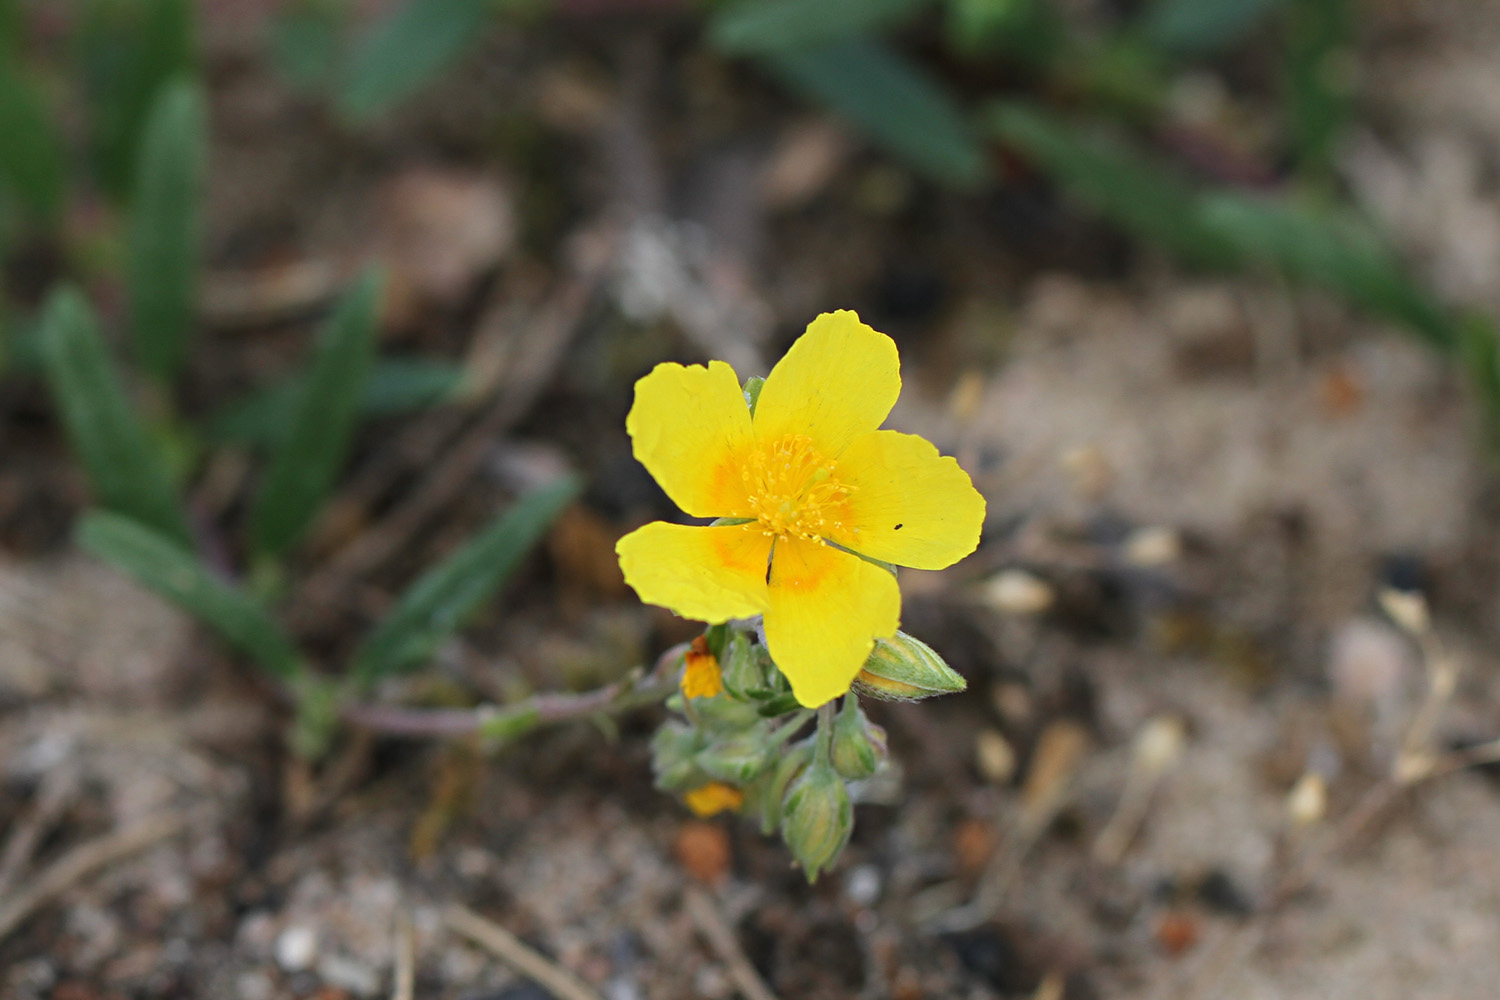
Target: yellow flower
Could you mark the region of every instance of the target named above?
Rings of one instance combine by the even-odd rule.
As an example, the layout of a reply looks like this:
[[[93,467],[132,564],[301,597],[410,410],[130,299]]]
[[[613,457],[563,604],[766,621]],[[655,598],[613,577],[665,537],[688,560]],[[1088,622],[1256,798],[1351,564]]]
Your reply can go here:
[[[894,575],[871,560],[925,569],[945,568],[975,550],[986,505],[958,463],[918,436],[879,429],[900,393],[899,360],[895,343],[847,310],[818,316],[764,381],[753,418],[733,369],[722,361],[694,367],[664,362],[639,381],[627,424],[635,454],[676,504],[693,517],[734,519],[737,523],[701,527],[653,522],[623,537],[616,547],[626,580],[645,602],[664,606],[684,617],[714,623],[762,614],[769,653],[804,706],[815,707],[847,692],[878,637],[892,637],[899,623],[900,593]]]
[[[723,811],[737,811],[743,806],[744,796],[742,791],[723,783],[711,782],[684,794],[684,802],[693,813],[701,818],[707,818]]]
[[[709,650],[706,638],[700,635],[692,643],[685,655],[685,663],[681,686],[684,697],[691,698],[714,697],[723,691],[721,670],[717,660]]]

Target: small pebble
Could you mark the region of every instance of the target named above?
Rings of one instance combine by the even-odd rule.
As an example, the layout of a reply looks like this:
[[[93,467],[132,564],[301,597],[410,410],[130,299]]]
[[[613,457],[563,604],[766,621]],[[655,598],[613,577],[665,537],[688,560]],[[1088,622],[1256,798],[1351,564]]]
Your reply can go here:
[[[380,984],[379,977],[375,971],[364,964],[346,956],[330,954],[322,957],[317,964],[318,975],[328,984],[342,989],[361,997],[373,996],[378,992]]]
[[[264,973],[256,971],[241,973],[236,980],[236,995],[239,1000],[272,1000],[275,990],[274,984]]]
[[[871,906],[878,898],[882,887],[882,878],[877,868],[872,865],[860,865],[850,870],[844,881],[844,893],[851,903],[862,908]]]
[[[1007,614],[1022,616],[1038,615],[1051,607],[1055,599],[1053,589],[1046,583],[1031,573],[1018,569],[1010,569],[1001,572],[984,584],[982,590],[983,598],[994,610]]]
[[[296,972],[306,970],[312,966],[317,956],[318,946],[316,929],[300,924],[295,924],[286,928],[277,938],[275,950],[276,960],[279,966],[287,972]]]
[[[1123,554],[1126,561],[1135,566],[1143,568],[1158,568],[1177,561],[1181,555],[1181,542],[1177,533],[1169,528],[1158,526],[1136,529],[1127,538],[1123,547]]]
[[[1017,765],[1017,757],[1010,744],[998,730],[986,729],[977,735],[975,749],[976,764],[980,774],[987,782],[994,784],[1003,784],[1009,782],[1015,774]]]

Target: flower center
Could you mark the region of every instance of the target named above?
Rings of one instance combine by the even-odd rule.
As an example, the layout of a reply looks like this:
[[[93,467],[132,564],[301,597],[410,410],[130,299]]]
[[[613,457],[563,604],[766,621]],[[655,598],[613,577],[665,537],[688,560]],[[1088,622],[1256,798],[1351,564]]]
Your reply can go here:
[[[782,438],[772,446],[755,449],[742,470],[751,510],[767,534],[798,537],[821,542],[824,535],[841,527],[845,500],[854,489],[835,478],[836,463],[821,455],[806,435],[794,434]]]

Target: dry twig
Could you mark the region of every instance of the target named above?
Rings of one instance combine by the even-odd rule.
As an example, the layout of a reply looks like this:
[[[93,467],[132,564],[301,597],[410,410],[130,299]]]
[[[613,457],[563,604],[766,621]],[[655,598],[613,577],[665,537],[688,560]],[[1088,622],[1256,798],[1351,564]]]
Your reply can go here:
[[[392,1000],[414,1000],[415,965],[415,933],[412,923],[404,909],[396,912],[394,935],[394,964]]]
[[[712,901],[704,891],[696,887],[688,887],[685,897],[685,908],[697,925],[700,932],[725,964],[736,987],[747,1000],[776,1000],[775,995],[763,981]]]
[[[77,794],[79,774],[75,767],[64,766],[53,769],[44,777],[29,811],[14,824],[0,856],[0,899],[5,898],[16,878],[30,860],[38,842],[56,822]]]
[[[448,927],[487,949],[516,971],[533,980],[561,1000],[601,1000],[598,994],[581,980],[530,947],[499,925],[461,906],[453,906],[444,913],[444,922]]]
[[[0,909],[0,940],[4,939],[36,911],[97,870],[140,851],[178,832],[187,824],[188,815],[180,812],[156,817],[133,826],[112,832],[73,849],[55,862],[30,884],[10,898]]]
[[[337,604],[353,587],[397,553],[410,537],[456,497],[482,463],[499,436],[528,412],[562,361],[603,273],[608,253],[596,252],[579,274],[568,280],[558,293],[526,327],[513,355],[513,365],[504,373],[487,407],[426,472],[419,487],[380,522],[372,526],[307,580],[300,590],[294,607],[325,608]]]

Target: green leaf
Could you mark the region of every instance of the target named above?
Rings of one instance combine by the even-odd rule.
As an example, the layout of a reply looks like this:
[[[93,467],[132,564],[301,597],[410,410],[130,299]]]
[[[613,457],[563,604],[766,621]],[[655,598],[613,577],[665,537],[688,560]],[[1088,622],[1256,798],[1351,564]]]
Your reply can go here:
[[[1404,325],[1435,346],[1451,351],[1457,335],[1446,312],[1428,293],[1406,277],[1396,257],[1378,235],[1351,215],[1294,204],[1285,199],[1250,195],[1228,190],[1203,190],[1166,163],[1143,154],[1110,137],[1081,129],[1036,109],[1016,104],[993,107],[989,119],[997,134],[1089,208],[1136,236],[1162,247],[1193,265],[1237,269],[1251,264],[1273,269],[1292,280],[1325,288],[1373,314]]]
[[[962,109],[952,94],[883,43],[863,37],[828,44],[774,52],[765,56],[765,65],[794,89],[824,105],[859,128],[891,152],[934,179],[958,187],[974,187],[986,176],[986,160]]]
[[[90,135],[94,144],[95,162],[103,187],[114,197],[123,198],[131,191],[142,130],[160,88],[169,80],[189,73],[195,64],[193,0],[87,0],[84,5],[77,41],[81,72],[89,98]]]
[[[1500,446],[1500,332],[1491,318],[1477,312],[1465,315],[1457,325],[1460,353],[1468,373],[1484,408],[1491,447]]]
[[[270,28],[269,50],[274,64],[281,75],[297,89],[309,93],[323,90],[331,83],[341,52],[340,44],[344,18],[343,5],[335,0],[301,0],[284,7],[274,16]]]
[[[1158,48],[1177,55],[1188,56],[1207,55],[1233,44],[1252,29],[1285,0],[1155,0],[1142,16],[1141,25],[1146,41]]]
[[[170,484],[170,477],[162,455],[150,445],[147,434],[131,409],[88,304],[77,290],[67,286],[53,293],[46,306],[42,322],[41,347],[46,374],[73,449],[85,469],[96,498],[106,508],[129,517],[175,541],[186,545],[191,537],[185,517]]]
[[[1130,233],[1164,247],[1190,263],[1202,266],[1229,266],[1238,260],[1233,247],[1214,229],[1202,224],[1199,199],[1191,181],[1166,164],[1142,155],[1109,136],[1086,131],[1035,108],[1014,102],[993,105],[986,118],[997,136],[1061,185],[1069,195]]]
[[[445,361],[388,358],[376,361],[365,386],[360,410],[363,417],[389,416],[424,409],[453,396],[462,386],[466,373],[462,366]],[[205,435],[211,442],[222,445],[276,446],[285,436],[293,410],[305,384],[304,377],[300,373],[271,383],[230,404],[207,421]]]
[[[761,54],[821,44],[880,29],[903,21],[928,4],[931,0],[746,0],[723,9],[713,20],[709,29],[709,37],[716,46],[728,52]]]
[[[1032,70],[1050,67],[1069,43],[1068,28],[1053,0],[947,0],[946,33],[956,49],[966,55],[999,54]]]
[[[196,314],[200,225],[199,212],[207,144],[204,100],[200,88],[190,79],[180,78],[162,87],[144,131],[131,203],[127,269],[131,332],[137,362],[165,386],[181,369]]]
[[[85,515],[77,530],[77,542],[86,551],[127,574],[211,627],[227,644],[245,654],[270,673],[284,680],[292,680],[304,671],[301,656],[263,608],[239,590],[208,572],[193,556],[170,539],[129,518],[108,512],[94,511]]]
[[[485,530],[415,582],[357,652],[354,662],[357,679],[367,685],[396,672],[408,671],[425,664],[443,640],[457,630],[513,573],[522,559],[581,488],[577,479],[570,477],[526,495]]]
[[[278,448],[251,511],[250,530],[254,548],[264,555],[279,555],[295,543],[310,524],[344,464],[374,352],[381,282],[375,274],[367,274],[344,299],[321,333],[304,389],[297,396],[287,434]]]
[[[353,53],[339,99],[342,112],[354,122],[373,118],[426,85],[457,61],[479,41],[493,6],[490,0],[408,0],[398,9],[359,40]]]
[[[9,54],[0,52],[0,138],[0,185],[10,185],[33,215],[48,222],[55,222],[60,217],[65,196],[66,164],[62,147],[43,99]]]
[[[1435,346],[1447,350],[1455,347],[1457,335],[1446,312],[1433,298],[1404,275],[1402,267],[1387,244],[1367,226],[1350,214],[1299,206],[1283,200],[1220,191],[1203,197],[1200,212],[1203,223],[1228,243],[1245,259],[1274,267],[1293,280],[1325,287],[1377,316],[1403,324]]]
[[[1290,0],[1288,7],[1285,74],[1286,108],[1292,143],[1301,168],[1316,175],[1328,173],[1336,141],[1351,117],[1354,69],[1353,11],[1349,0]]]
[[[18,46],[21,34],[20,15],[16,5],[16,0],[0,0],[0,56],[10,56]]]

